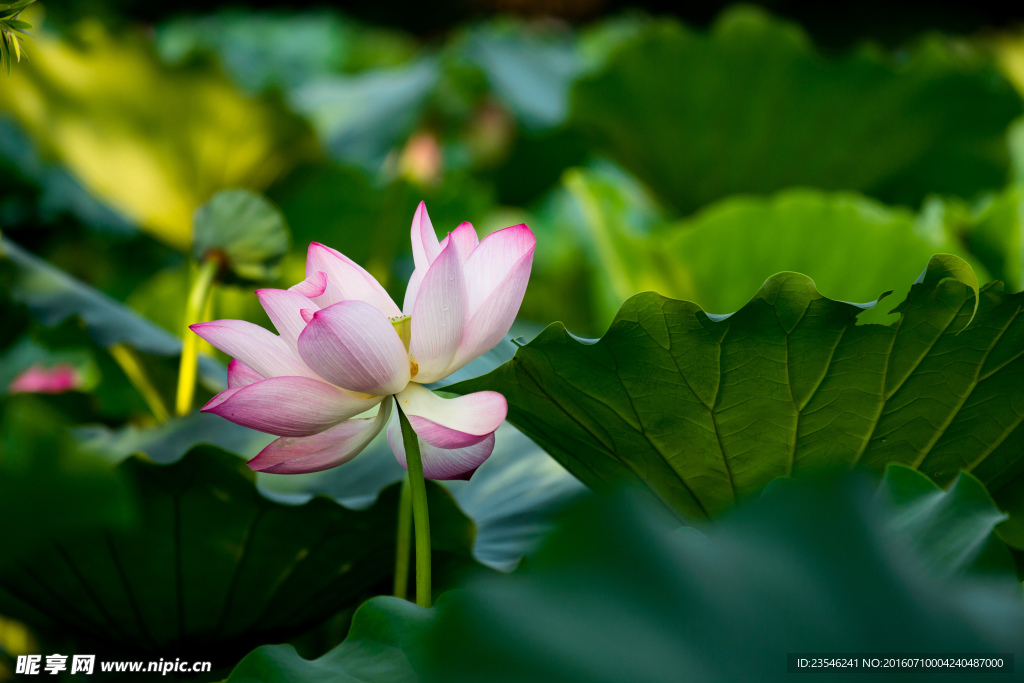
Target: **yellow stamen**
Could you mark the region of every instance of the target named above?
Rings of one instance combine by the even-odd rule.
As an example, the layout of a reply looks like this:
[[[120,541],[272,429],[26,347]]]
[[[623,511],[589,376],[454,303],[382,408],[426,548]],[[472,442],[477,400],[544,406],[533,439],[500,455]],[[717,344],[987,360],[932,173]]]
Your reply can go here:
[[[389,319],[402,342],[407,352],[409,352],[411,336],[411,316],[402,316]],[[410,353],[410,369],[411,377],[415,377],[418,372],[418,364]]]

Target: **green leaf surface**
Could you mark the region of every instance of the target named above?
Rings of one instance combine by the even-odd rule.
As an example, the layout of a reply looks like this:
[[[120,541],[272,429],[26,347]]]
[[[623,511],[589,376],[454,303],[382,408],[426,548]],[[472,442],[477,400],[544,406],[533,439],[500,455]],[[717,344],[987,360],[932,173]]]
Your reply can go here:
[[[628,484],[646,489],[679,515],[692,520],[714,516],[778,478],[838,467],[862,466],[880,472],[889,462],[906,464],[947,485],[962,470],[970,471],[994,493],[1024,470],[1019,441],[1024,430],[1024,321],[1019,314],[1024,294],[1004,294],[1001,283],[991,283],[980,291],[970,267],[957,257],[936,255],[896,311],[901,317],[890,325],[857,325],[861,307],[823,297],[805,275],[784,272],[770,278],[748,304],[730,316],[710,316],[695,305],[646,292],[627,301],[605,336],[597,341],[578,340],[557,323],[520,349],[512,360],[490,374],[445,388],[459,394],[482,390],[500,391],[509,402],[509,420],[591,488],[604,491]]]
[[[112,473],[109,465],[82,453],[66,430],[66,422],[62,415],[38,397],[29,395],[18,395],[0,399],[0,513],[4,542],[0,552],[0,572],[21,557],[46,543],[51,536],[63,533],[86,533],[98,528],[123,528],[135,521],[135,501],[123,478]]]
[[[273,645],[260,647],[245,657],[235,668],[224,683],[276,683],[282,681],[301,683],[360,683],[371,681],[394,683],[413,683],[419,680],[410,658],[418,664],[422,654],[422,638],[433,618],[433,611],[422,608],[408,601],[389,597],[377,597],[363,604],[355,613],[347,640],[324,656],[314,660],[305,660],[289,645]]]
[[[105,348],[120,344],[126,344],[139,351],[158,356],[178,356],[182,352],[180,339],[143,317],[118,301],[74,278],[18,246],[4,237],[0,242],[0,258],[9,259],[15,266],[17,275],[12,291],[14,299],[26,305],[37,320],[46,327],[53,327],[72,317],[80,318],[94,342]],[[200,357],[199,368],[203,382],[211,389],[225,388],[226,369],[211,357]]]
[[[581,210],[597,306],[603,330],[626,298],[643,291],[655,291],[668,297],[695,302],[709,312],[726,313],[738,310],[767,278],[784,270],[807,274],[822,294],[842,301],[871,302],[887,291],[899,290],[902,296],[933,253],[954,253],[970,259],[969,248],[948,237],[942,216],[936,226],[904,209],[890,208],[857,194],[825,193],[813,190],[788,190],[769,198],[739,197],[719,201],[687,219],[671,223],[658,222],[656,209],[649,207],[628,181],[603,171],[570,171],[564,182]],[[891,322],[885,306],[861,315],[861,322]],[[646,223],[652,227],[637,230]]]
[[[911,528],[895,529],[889,505],[880,504],[867,481],[853,477],[843,482],[781,485],[705,532],[680,533],[663,515],[636,500],[597,498],[587,501],[549,538],[522,575],[485,579],[445,595],[435,608],[438,617],[422,647],[427,658],[420,678],[430,683],[575,681],[580,683],[616,681],[793,681],[787,670],[787,653],[870,652],[939,653],[1018,653],[1024,644],[1024,608],[1014,575],[948,577],[939,557],[917,552],[907,535]],[[907,671],[887,669],[870,672],[872,681],[907,681]],[[806,680],[839,680],[833,672],[799,674]],[[966,545],[983,544],[991,534],[980,527]]]
[[[226,267],[235,275],[245,280],[264,281],[274,278],[274,267],[288,251],[290,238],[288,228],[280,211],[261,195],[245,189],[232,189],[219,192],[197,209],[193,223],[193,256],[200,261],[208,257],[221,259]]]
[[[260,644],[290,639],[371,595],[390,590],[393,570],[398,489],[390,486],[369,510],[350,510],[320,496],[300,506],[284,505],[264,498],[253,485],[254,476],[239,458],[211,447],[198,447],[177,464],[162,467],[134,457],[117,468],[129,482],[141,507],[139,528],[131,531],[116,530],[55,536],[36,552],[18,556],[15,563],[0,574],[0,612],[40,628],[55,625],[106,652],[120,650],[163,656],[173,652],[224,663]],[[441,488],[429,487],[435,539],[434,548],[442,584],[473,565],[468,556],[474,528]],[[26,446],[16,452],[28,455],[37,451]]]
[[[917,204],[930,192],[970,197],[982,190],[1002,187],[1007,179],[1008,157],[1004,134],[1010,122],[1022,112],[1020,99],[987,59],[964,48],[954,49],[935,40],[921,44],[902,61],[865,49],[837,59],[819,56],[802,30],[752,9],[742,8],[725,13],[707,34],[693,32],[671,21],[653,23],[611,57],[604,71],[580,81],[574,89],[571,120],[588,134],[592,143],[639,177],[676,209],[685,214],[724,196],[739,193],[769,193],[795,185],[837,190],[858,190],[891,203]]]

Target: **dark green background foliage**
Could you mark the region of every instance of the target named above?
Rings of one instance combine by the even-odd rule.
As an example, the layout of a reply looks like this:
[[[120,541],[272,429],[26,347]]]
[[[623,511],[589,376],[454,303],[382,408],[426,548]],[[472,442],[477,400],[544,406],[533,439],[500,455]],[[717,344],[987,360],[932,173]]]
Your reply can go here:
[[[1024,33],[1004,11],[855,3],[808,10],[773,0],[754,6],[661,7],[651,2],[516,3],[518,14],[495,15],[492,1],[308,9],[305,5],[39,1],[21,11],[33,29],[0,89],[0,426],[0,683],[12,679],[17,655],[89,651],[109,659],[211,659],[210,681],[678,680],[782,680],[787,651],[1013,652],[1024,624],[1019,578],[1024,576],[1024,330],[1020,317],[1024,279]],[[391,597],[400,468],[382,437],[345,467],[306,476],[253,475],[245,465],[271,438],[198,411],[166,419],[174,398],[188,290],[203,256],[220,262],[208,315],[270,325],[252,290],[300,282],[309,242],[329,244],[365,267],[400,302],[414,265],[407,230],[417,203],[425,200],[439,238],[468,219],[480,234],[527,222],[538,240],[528,293],[509,339],[439,384],[445,392],[501,391],[510,405],[494,454],[468,482],[430,483],[436,606],[428,611]],[[195,408],[225,386],[227,357],[202,343]],[[43,387],[48,372],[67,384]]]

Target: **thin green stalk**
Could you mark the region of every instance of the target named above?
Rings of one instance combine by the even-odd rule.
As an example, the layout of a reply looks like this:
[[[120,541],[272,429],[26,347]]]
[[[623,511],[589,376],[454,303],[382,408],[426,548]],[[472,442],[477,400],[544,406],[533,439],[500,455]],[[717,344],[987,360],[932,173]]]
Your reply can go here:
[[[408,582],[413,524],[411,486],[408,476],[403,481],[400,495],[398,511],[397,538],[393,596],[403,599],[407,599],[408,593]]]
[[[156,420],[162,424],[170,418],[169,412],[159,392],[152,383],[132,349],[123,344],[116,344],[108,348],[109,353],[119,365],[131,383],[143,398]]]
[[[212,290],[212,286],[219,267],[217,259],[206,259],[200,263],[199,271],[190,291],[186,307],[182,337],[183,346],[179,370],[179,378],[176,399],[176,415],[183,416],[191,412],[196,381],[199,337],[189,329],[189,325],[198,322]]]
[[[400,421],[407,462],[408,478],[410,484],[415,534],[416,560],[416,602],[419,606],[429,608],[431,604],[431,547],[427,498],[422,461],[417,437],[399,403],[396,397],[396,404]]]

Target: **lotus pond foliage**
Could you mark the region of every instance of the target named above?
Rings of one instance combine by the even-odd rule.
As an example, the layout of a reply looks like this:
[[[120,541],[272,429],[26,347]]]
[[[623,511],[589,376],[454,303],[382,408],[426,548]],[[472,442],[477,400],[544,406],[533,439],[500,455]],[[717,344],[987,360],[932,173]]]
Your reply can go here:
[[[116,680],[103,661],[210,661],[211,671],[166,680],[320,683],[327,681],[784,681],[787,652],[1024,653],[1024,619],[1024,32],[1010,21],[929,23],[837,39],[809,14],[782,17],[755,6],[721,7],[712,18],[640,7],[571,13],[559,3],[519,15],[438,16],[416,27],[367,8],[143,6],[20,1],[0,5],[0,512],[0,682],[21,680],[26,655],[97,653],[96,680]]]

